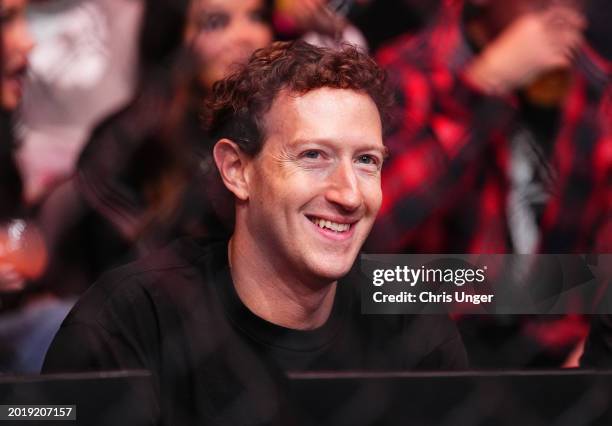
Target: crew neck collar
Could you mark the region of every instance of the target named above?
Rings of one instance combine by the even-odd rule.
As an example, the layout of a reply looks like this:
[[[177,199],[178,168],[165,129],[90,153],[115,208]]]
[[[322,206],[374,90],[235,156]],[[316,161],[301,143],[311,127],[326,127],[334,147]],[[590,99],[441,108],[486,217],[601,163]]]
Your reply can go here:
[[[351,283],[342,279],[338,281],[333,305],[328,320],[321,326],[312,330],[298,330],[285,327],[272,323],[254,314],[242,301],[239,297],[234,286],[229,266],[228,249],[228,241],[215,248],[216,266],[213,287],[216,293],[223,304],[230,321],[234,326],[254,340],[266,345],[292,351],[313,351],[329,344],[340,331],[352,303]]]

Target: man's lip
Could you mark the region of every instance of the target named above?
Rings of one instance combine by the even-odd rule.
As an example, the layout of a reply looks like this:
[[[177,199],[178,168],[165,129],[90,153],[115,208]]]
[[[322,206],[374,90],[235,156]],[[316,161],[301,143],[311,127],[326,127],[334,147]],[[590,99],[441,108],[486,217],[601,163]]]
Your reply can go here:
[[[311,222],[315,219],[325,220],[328,221],[340,224],[346,224],[353,225],[358,222],[359,219],[355,218],[351,218],[335,216],[323,215],[310,214],[306,214],[306,216]]]
[[[322,228],[313,222],[312,218],[320,218],[317,216],[307,216],[308,221],[313,227],[317,233],[330,240],[336,241],[338,242],[350,240],[353,236],[355,232],[355,226],[356,221],[346,222],[346,218],[343,222],[335,222],[337,223],[350,224],[348,230],[341,232],[337,232],[327,228]],[[334,222],[331,219],[330,222]]]

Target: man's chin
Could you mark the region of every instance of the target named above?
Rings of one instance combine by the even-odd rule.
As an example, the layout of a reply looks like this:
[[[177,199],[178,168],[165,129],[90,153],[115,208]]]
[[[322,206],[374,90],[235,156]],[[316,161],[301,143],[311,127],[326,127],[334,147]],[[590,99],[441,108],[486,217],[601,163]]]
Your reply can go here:
[[[343,261],[342,263],[330,263],[331,259],[328,259],[325,263],[316,268],[316,274],[322,282],[332,283],[344,277],[348,274],[352,267],[354,262]]]

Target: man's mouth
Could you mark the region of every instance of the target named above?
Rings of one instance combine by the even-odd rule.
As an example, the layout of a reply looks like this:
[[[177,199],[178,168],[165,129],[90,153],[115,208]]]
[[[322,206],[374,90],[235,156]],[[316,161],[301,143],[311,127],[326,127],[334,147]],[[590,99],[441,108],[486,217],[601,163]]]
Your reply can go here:
[[[349,223],[341,223],[332,221],[317,217],[312,216],[308,216],[309,220],[320,228],[330,230],[340,234],[340,233],[344,233],[348,232],[351,228],[353,224]]]

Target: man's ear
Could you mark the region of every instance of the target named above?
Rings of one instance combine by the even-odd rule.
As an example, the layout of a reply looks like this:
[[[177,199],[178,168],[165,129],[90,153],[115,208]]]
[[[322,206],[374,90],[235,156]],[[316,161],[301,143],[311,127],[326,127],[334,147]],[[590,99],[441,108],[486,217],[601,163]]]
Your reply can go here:
[[[219,140],[215,145],[213,151],[213,156],[218,169],[224,184],[239,200],[246,201],[248,198],[248,186],[245,177],[245,173],[248,159],[247,155],[243,152],[237,144],[228,139],[224,138]]]

